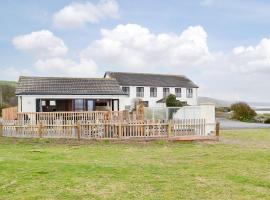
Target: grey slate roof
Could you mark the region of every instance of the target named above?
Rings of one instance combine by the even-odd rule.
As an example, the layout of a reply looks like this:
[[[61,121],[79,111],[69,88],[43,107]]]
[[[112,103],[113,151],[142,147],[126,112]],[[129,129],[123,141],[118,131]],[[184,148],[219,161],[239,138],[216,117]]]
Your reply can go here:
[[[175,87],[194,88],[198,88],[198,86],[189,79],[187,77],[180,75],[159,74],[142,73],[138,73],[118,72],[107,72],[106,71],[105,76],[107,75],[112,78],[114,78],[118,81],[121,86],[145,86],[166,87]]]
[[[124,95],[124,94],[116,80],[111,78],[74,78],[52,77],[33,77],[21,76],[17,85],[16,92],[17,95],[21,94],[32,95],[36,94],[37,95]]]

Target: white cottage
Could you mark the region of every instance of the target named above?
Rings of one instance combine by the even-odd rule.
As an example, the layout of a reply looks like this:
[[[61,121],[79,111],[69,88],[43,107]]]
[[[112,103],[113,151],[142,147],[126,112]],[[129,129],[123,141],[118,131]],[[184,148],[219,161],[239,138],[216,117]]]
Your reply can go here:
[[[16,91],[16,95],[18,96],[18,112],[43,112],[66,111],[83,111],[106,110],[119,110],[120,99],[127,96],[121,89],[118,83],[115,79],[95,78],[73,78],[51,77],[26,77],[24,76],[19,78],[19,80]]]
[[[136,100],[143,101],[146,107],[165,107],[165,98],[170,94],[174,94],[178,100],[187,105],[197,105],[198,91],[198,86],[185,76],[179,75],[158,74],[142,73],[136,73],[114,72],[106,72],[103,78],[113,78],[117,80],[122,89],[128,96],[122,100],[121,104],[128,108],[133,105]]]
[[[103,78],[74,78],[52,77],[28,77],[24,76],[20,77],[17,87],[16,92],[18,99],[18,112],[44,112],[67,111],[83,111],[106,110],[110,110],[115,111],[133,108],[135,102],[139,100],[144,102],[145,106],[152,107],[165,106],[164,102],[167,95],[171,94],[175,94],[178,100],[189,105],[197,105],[197,98],[198,86],[185,76],[172,75],[137,73],[111,72],[106,72]]]

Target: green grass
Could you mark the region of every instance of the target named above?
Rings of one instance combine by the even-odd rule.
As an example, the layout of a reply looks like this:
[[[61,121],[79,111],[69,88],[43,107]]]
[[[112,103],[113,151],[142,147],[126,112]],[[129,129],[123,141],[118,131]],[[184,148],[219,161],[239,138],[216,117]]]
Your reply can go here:
[[[240,131],[221,131],[221,142],[193,143],[170,143],[162,141],[143,143],[134,142],[130,143],[90,142],[78,145],[76,141],[23,139],[0,138],[0,199],[111,199],[216,199],[270,199],[270,130],[244,130]]]
[[[14,86],[15,87],[17,83],[16,81],[8,81],[0,80],[0,86],[3,85],[7,85]]]

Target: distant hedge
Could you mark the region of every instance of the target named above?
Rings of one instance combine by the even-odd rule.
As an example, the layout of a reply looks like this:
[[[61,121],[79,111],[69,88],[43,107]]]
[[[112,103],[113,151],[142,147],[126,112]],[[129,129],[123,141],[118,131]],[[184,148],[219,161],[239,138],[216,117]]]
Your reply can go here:
[[[245,122],[252,121],[253,121],[255,116],[257,115],[256,113],[247,103],[243,102],[239,102],[231,105],[231,109],[233,112],[232,118],[235,119],[242,121],[247,121]]]
[[[16,86],[15,86],[13,82],[9,83],[9,82],[0,81],[0,99],[2,96],[2,102],[0,102],[0,106],[4,106],[2,107],[9,106],[13,106],[17,105],[17,99],[15,93]]]
[[[270,118],[268,118],[263,122],[266,124],[270,124]]]

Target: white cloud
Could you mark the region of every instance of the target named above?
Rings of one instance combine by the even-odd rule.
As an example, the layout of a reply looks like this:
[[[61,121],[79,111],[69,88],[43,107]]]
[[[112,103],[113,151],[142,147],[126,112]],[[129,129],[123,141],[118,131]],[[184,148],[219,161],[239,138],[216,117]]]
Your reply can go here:
[[[200,96],[208,96],[230,100],[236,100],[269,102],[270,95],[264,91],[269,91],[270,79],[270,39],[264,38],[257,45],[244,47],[245,46],[239,46],[226,53],[212,53],[214,59],[202,68],[198,67],[192,75],[198,82],[200,86]]]
[[[112,30],[102,29],[101,32],[101,39],[95,41],[90,44],[87,49],[82,52],[82,57],[88,58],[90,57],[100,64],[108,66],[114,66],[121,67],[124,69],[137,70],[164,67],[187,67],[202,64],[212,59],[207,46],[207,34],[204,29],[200,26],[189,27],[180,34],[168,33],[155,34],[150,32],[150,30],[137,24],[129,24],[125,25],[119,25]]]
[[[87,77],[96,75],[97,71],[97,66],[93,60],[87,59],[79,58],[79,62],[66,58],[68,49],[64,43],[63,40],[57,37],[51,32],[47,30],[42,30],[37,32],[33,32],[29,34],[18,36],[13,39],[13,43],[16,48],[25,51],[30,51],[36,53],[38,59],[35,64],[32,73],[33,74],[44,76],[70,76],[79,77],[77,76]],[[12,68],[8,68],[4,73],[10,73],[16,76],[23,74],[25,74],[24,71]]]
[[[232,69],[233,71],[237,71],[245,73],[270,73],[270,39],[266,38],[265,38],[260,41],[258,45],[254,46],[245,47],[241,46],[234,48],[232,54],[227,56],[227,58],[231,63]]]
[[[30,74],[36,74],[46,76],[66,76],[89,77],[97,76],[102,73],[100,66],[104,66],[106,70],[132,71],[147,72],[185,74],[197,83],[200,87],[200,95],[226,99],[262,101],[268,101],[264,98],[270,98],[270,95],[265,93],[269,88],[270,72],[270,38],[263,38],[257,45],[247,46],[240,46],[233,48],[228,52],[213,52],[209,50],[207,40],[207,32],[200,26],[189,27],[179,34],[173,33],[165,33],[155,34],[146,28],[136,24],[128,24],[126,25],[119,25],[110,30],[106,29],[102,29],[100,38],[90,43],[88,47],[81,52],[77,62],[71,59],[66,55],[67,48],[60,38],[55,39],[62,42],[44,42],[44,38],[31,40],[27,36],[25,40],[13,40],[14,45],[20,49],[25,50],[43,52],[38,54],[36,63]],[[11,68],[6,70],[2,73],[5,77],[11,74],[23,74],[22,70],[18,70]],[[59,51],[60,47],[66,47],[66,51]],[[39,56],[46,53],[46,57]],[[49,44],[50,48],[45,45]],[[51,36],[55,37],[51,32]],[[59,45],[51,45],[57,43]]]
[[[44,57],[51,56],[61,56],[66,54],[68,50],[63,41],[63,40],[57,37],[51,32],[47,30],[40,30],[42,31],[33,32],[29,34],[17,36],[12,41],[13,44],[17,49],[25,51],[30,51],[35,53],[39,56],[46,56]]]
[[[172,33],[168,33],[154,34],[148,29],[139,25],[134,24],[120,25],[111,30],[101,30],[101,38],[92,42],[82,53],[82,57],[93,59],[99,66],[113,67],[112,70],[129,71],[167,73],[184,74],[188,76],[200,86],[200,96],[210,96],[218,98],[230,100],[243,100],[264,101],[257,98],[264,96],[270,82],[268,81],[270,74],[270,39],[262,39],[258,45],[245,47],[241,46],[235,48],[228,52],[211,52],[208,47],[207,38],[207,34],[201,26],[190,27],[178,34]]]
[[[74,60],[59,58],[49,58],[51,59],[42,60],[38,60],[35,64],[37,71],[43,75],[50,76],[62,76],[83,77],[93,77],[96,75],[97,71],[97,66],[94,61],[90,60],[82,59],[78,62],[72,61]]]
[[[103,19],[108,18],[118,18],[119,16],[118,3],[114,0],[104,0],[97,3],[99,4],[94,5],[94,4],[90,2],[86,2],[82,3],[74,2],[66,6],[62,9],[55,13],[53,17],[53,21],[55,26],[61,28],[74,28],[83,26],[87,23],[96,23]]]

